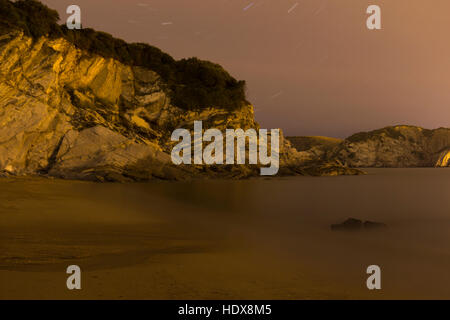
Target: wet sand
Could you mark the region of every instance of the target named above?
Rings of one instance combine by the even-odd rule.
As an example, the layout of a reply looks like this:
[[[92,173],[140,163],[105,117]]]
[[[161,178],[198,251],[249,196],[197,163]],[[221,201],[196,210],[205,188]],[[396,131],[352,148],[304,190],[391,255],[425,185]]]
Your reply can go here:
[[[0,179],[0,299],[296,299],[331,299],[450,298],[450,169],[370,169],[368,176],[319,178],[299,177],[262,180],[234,181],[212,181],[189,183],[156,182],[141,184],[107,184],[41,179]],[[385,231],[346,233],[330,231],[330,224],[341,222],[349,217],[385,222],[389,227]],[[69,291],[66,287],[66,267],[74,263],[82,268],[82,291]],[[373,263],[382,268],[382,291],[369,291],[366,287],[366,267]]]

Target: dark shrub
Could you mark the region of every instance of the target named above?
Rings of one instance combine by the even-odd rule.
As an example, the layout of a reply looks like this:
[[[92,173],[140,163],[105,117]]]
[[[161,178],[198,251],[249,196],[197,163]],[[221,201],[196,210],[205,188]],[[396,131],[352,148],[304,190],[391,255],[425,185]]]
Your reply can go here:
[[[50,34],[55,35],[61,35],[60,28],[58,25],[59,16],[57,11],[51,9],[39,2],[34,0],[20,0],[16,2],[13,2],[5,0],[0,0],[0,15],[1,23],[13,27],[17,27],[23,30],[28,35],[34,38]]]

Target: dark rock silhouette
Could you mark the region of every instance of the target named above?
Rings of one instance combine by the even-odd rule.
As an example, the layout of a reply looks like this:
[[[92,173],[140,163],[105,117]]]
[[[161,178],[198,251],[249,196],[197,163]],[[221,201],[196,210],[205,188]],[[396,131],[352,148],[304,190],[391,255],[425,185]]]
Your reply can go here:
[[[360,220],[352,218],[350,218],[348,219],[342,223],[338,224],[335,224],[331,225],[331,229],[334,231],[352,231],[359,230],[362,228],[363,224],[364,223]]]
[[[350,231],[369,230],[382,229],[387,227],[387,225],[383,223],[368,221],[363,222],[363,221],[358,219],[352,218],[350,218],[345,221],[339,224],[332,224],[331,226],[331,230],[334,231]]]

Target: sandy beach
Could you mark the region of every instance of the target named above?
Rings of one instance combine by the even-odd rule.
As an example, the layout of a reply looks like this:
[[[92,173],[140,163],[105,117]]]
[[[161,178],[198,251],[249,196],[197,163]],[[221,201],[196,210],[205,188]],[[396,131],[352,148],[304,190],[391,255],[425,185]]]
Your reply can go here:
[[[450,277],[446,276],[450,265],[450,201],[448,197],[450,171],[446,169],[370,169],[368,176],[327,178],[294,177],[283,179],[232,181],[204,181],[191,184],[158,182],[143,184],[107,184],[41,179],[9,179],[0,181],[0,299],[332,299],[449,298]],[[348,233],[332,232],[328,227],[349,217],[382,221],[390,226],[384,231]],[[366,267],[373,263],[382,268],[382,290],[374,292],[366,288]],[[82,291],[69,291],[66,287],[66,267],[73,264],[82,268]]]

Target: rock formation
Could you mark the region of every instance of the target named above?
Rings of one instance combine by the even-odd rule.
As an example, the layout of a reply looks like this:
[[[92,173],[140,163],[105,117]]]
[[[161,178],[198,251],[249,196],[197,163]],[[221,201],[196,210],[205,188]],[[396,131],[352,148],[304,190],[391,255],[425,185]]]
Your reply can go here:
[[[341,223],[337,224],[332,224],[331,226],[331,230],[334,231],[350,231],[371,230],[377,230],[386,229],[387,225],[383,223],[370,221],[366,221],[364,222],[361,220],[353,218],[348,218],[348,219]]]
[[[339,143],[316,143],[309,149],[303,151],[310,154],[312,158],[316,158],[328,161],[334,160],[354,168],[369,167],[423,167],[448,166],[448,151],[450,147],[450,129],[442,128],[431,130],[413,126],[393,126],[369,132],[358,133],[353,135]]]
[[[450,149],[446,150],[447,151],[442,152],[435,166],[438,167],[450,167]]]
[[[253,107],[244,100],[239,108],[227,109],[222,107],[204,106],[200,109],[181,108],[173,104],[167,82],[158,73],[151,69],[126,63],[79,48],[62,36],[47,36],[31,37],[21,29],[6,27],[0,36],[0,172],[9,175],[34,175],[38,174],[71,179],[83,179],[99,181],[128,181],[157,179],[180,179],[200,176],[245,177],[257,174],[257,170],[248,166],[221,167],[175,166],[171,162],[170,151],[174,144],[170,139],[172,131],[177,128],[192,128],[194,120],[202,120],[205,126],[224,130],[228,128],[260,128],[254,119]],[[281,145],[281,174],[313,174],[317,175],[358,174],[359,171],[346,168],[338,163],[310,163],[310,154],[299,152],[283,139]],[[12,2],[1,0],[3,5],[12,5]]]

